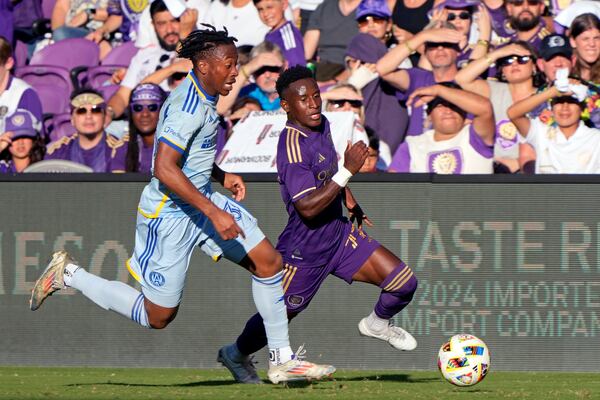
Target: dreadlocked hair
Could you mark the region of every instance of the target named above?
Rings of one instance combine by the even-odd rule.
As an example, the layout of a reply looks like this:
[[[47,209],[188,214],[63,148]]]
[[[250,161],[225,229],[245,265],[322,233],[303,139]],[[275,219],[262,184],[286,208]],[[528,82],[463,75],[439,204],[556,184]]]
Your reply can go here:
[[[189,59],[195,64],[199,60],[208,58],[216,48],[222,45],[233,45],[237,40],[235,37],[229,36],[227,28],[225,26],[223,31],[218,31],[214,26],[207,24],[201,24],[209,29],[196,30],[192,32],[182,41],[181,46],[178,51],[178,57]]]
[[[313,74],[311,70],[303,66],[297,65],[287,69],[282,73],[280,75],[276,83],[276,90],[280,98],[283,98],[283,92],[293,83],[300,80],[305,79],[313,79]]]

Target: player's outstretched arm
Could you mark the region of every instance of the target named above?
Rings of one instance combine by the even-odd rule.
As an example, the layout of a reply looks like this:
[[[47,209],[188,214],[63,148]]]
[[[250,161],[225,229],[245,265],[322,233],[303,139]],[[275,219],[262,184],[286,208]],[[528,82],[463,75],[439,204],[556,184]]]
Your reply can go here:
[[[334,175],[334,177],[324,185],[307,196],[295,202],[294,205],[296,209],[303,218],[310,219],[314,218],[326,209],[346,185],[349,179],[360,170],[368,155],[368,148],[364,142],[358,141],[352,145],[348,144],[348,147],[345,152],[344,167]]]
[[[182,171],[178,164],[181,158],[181,154],[171,147],[163,142],[159,142],[158,150],[154,166],[154,176],[172,192],[207,216],[213,224],[216,230],[223,239],[228,240],[236,238],[240,233],[243,237],[244,234],[231,215],[217,207],[192,184]]]
[[[373,226],[373,224],[364,212],[354,197],[352,192],[348,186],[345,186],[344,199],[345,205],[349,212],[350,220],[352,223],[356,220],[358,228],[361,229],[364,221],[368,226]]]

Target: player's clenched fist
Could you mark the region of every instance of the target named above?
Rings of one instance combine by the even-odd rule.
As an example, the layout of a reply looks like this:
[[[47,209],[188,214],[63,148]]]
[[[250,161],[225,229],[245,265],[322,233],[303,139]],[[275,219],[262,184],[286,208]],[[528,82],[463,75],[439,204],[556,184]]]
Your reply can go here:
[[[348,171],[354,175],[358,172],[364,163],[368,155],[368,147],[363,141],[359,141],[351,145],[349,142],[344,154],[344,166]]]

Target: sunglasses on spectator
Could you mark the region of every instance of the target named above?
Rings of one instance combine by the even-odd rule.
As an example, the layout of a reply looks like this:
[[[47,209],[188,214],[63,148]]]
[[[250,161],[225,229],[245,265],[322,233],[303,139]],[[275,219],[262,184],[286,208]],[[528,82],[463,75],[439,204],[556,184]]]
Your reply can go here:
[[[502,67],[514,64],[516,62],[521,65],[527,64],[532,59],[531,56],[521,56],[511,55],[513,56],[509,56],[498,59],[497,62],[498,67]]]
[[[146,109],[150,112],[156,112],[160,109],[159,104],[153,103],[149,104],[133,104],[131,107],[133,111],[133,112],[138,113],[142,112],[145,108]]]
[[[529,5],[536,6],[542,4],[543,0],[508,0],[507,3],[517,6],[522,6],[526,1]]]
[[[447,48],[449,49],[453,49],[457,51],[460,51],[459,45],[457,43],[447,42],[426,42],[425,45],[425,49],[428,50],[435,49],[439,47]]]
[[[274,66],[263,66],[254,73],[254,76],[258,77],[259,76],[267,72],[274,73],[281,73],[282,69],[282,67]]]
[[[458,14],[454,13],[448,13],[447,16],[447,21],[449,22],[458,19],[465,20],[469,20],[471,17],[471,13],[467,11],[463,11]]]
[[[104,112],[105,108],[104,106],[98,105],[94,105],[89,108],[85,107],[76,107],[74,111],[76,115],[86,115],[88,112],[92,114],[100,114]]]
[[[359,108],[362,107],[363,103],[361,100],[354,100],[342,99],[340,100],[330,100],[329,103],[335,108],[342,108],[347,102],[351,107],[355,108]]]
[[[387,20],[386,18],[379,17],[379,16],[368,15],[362,17],[357,20],[359,27],[367,26],[370,22],[372,22],[376,24],[382,24],[388,21]]]

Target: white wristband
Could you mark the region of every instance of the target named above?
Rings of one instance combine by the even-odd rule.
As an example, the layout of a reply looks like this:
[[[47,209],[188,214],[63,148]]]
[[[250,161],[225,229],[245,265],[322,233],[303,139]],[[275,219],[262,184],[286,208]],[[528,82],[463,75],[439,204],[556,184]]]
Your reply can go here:
[[[332,180],[334,182],[340,186],[341,187],[345,187],[350,179],[353,175],[353,174],[344,167],[342,166],[338,171],[337,173],[333,175]]]

